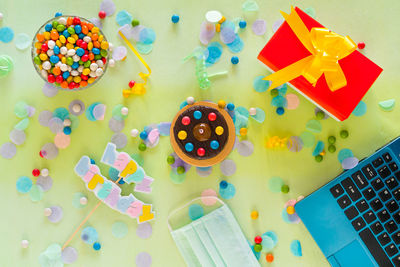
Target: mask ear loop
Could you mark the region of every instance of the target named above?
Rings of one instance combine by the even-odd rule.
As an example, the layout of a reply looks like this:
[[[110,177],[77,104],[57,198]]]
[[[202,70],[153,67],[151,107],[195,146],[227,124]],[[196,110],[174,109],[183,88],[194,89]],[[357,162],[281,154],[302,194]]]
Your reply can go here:
[[[201,196],[203,197],[198,197],[193,199],[182,206],[177,208],[170,213],[169,214],[167,218],[167,222],[170,233],[173,230],[170,224],[170,220],[171,216],[175,215],[177,212],[183,209],[188,206],[192,203],[198,200],[203,199],[213,199],[217,200],[220,204],[225,205],[225,204],[222,200],[215,196]]]

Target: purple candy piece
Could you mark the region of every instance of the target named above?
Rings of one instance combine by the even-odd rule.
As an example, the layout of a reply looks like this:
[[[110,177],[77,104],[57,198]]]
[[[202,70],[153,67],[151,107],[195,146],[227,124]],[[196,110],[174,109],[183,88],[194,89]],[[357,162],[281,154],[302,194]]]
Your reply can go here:
[[[215,25],[207,22],[203,22],[201,26],[200,35],[199,37],[202,44],[207,45],[214,36],[215,34]]]
[[[259,35],[264,35],[266,31],[266,21],[261,19],[255,20],[252,26],[252,29],[254,33],[254,34]]]
[[[55,223],[59,222],[63,217],[63,211],[61,207],[57,206],[54,206],[50,207],[50,208],[52,212],[51,215],[47,217],[50,222]]]
[[[100,5],[100,11],[104,11],[105,12],[107,16],[109,16],[113,15],[116,10],[116,7],[113,1],[111,0],[103,0],[101,4]]]
[[[235,32],[232,28],[228,27],[225,27],[221,29],[220,34],[220,38],[223,43],[228,44],[232,43],[236,38],[236,36]]]
[[[347,157],[349,158],[345,158],[342,162],[342,165],[343,169],[351,169],[357,166],[359,162],[359,160],[355,157]]]

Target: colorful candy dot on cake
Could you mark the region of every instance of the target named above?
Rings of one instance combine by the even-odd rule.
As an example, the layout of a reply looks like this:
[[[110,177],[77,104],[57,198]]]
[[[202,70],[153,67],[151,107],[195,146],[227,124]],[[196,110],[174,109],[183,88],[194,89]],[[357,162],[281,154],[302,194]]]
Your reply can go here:
[[[232,103],[228,103],[226,106],[229,111],[233,111],[235,109],[235,105]]]
[[[185,150],[188,152],[192,152],[194,148],[193,144],[189,142],[190,143],[186,143],[185,146]]]
[[[239,63],[239,58],[236,56],[232,56],[231,58],[231,62],[234,66],[235,65]]]
[[[181,140],[185,140],[187,137],[187,132],[183,130],[182,130],[178,132],[178,138]]]
[[[139,134],[139,130],[137,129],[132,129],[130,133],[131,136],[133,137],[137,137]]]
[[[256,244],[260,244],[262,241],[262,237],[260,236],[256,236],[254,239],[254,240]]]
[[[40,170],[38,169],[33,169],[32,174],[34,177],[38,177],[40,174]]]
[[[258,211],[254,211],[256,210],[252,211],[250,215],[251,217],[251,219],[256,220],[259,216],[259,215]]]
[[[214,140],[210,142],[210,147],[215,150],[219,148],[219,142],[215,140]]]
[[[213,112],[212,112],[208,114],[208,120],[211,121],[215,121],[217,117],[217,115]]]
[[[203,156],[205,155],[205,149],[203,148],[198,148],[197,151],[197,155],[202,157]]]
[[[193,115],[196,120],[197,118],[197,120],[201,119],[202,115],[201,111],[195,110],[197,111],[194,111]]]
[[[221,126],[217,126],[215,129],[215,133],[220,136],[221,135],[224,133],[224,128]]]
[[[171,17],[172,24],[173,23],[175,24],[178,23],[180,19],[179,15],[175,14],[174,13]]]
[[[185,125],[189,125],[190,123],[190,117],[186,116],[184,116],[181,121],[182,124]]]
[[[188,97],[186,100],[186,102],[190,105],[194,104],[195,100],[194,97]]]
[[[217,102],[219,108],[225,108],[226,104],[227,103],[223,100],[219,100],[218,103]]]
[[[242,29],[246,28],[247,24],[247,22],[243,20],[239,21],[239,27]]]

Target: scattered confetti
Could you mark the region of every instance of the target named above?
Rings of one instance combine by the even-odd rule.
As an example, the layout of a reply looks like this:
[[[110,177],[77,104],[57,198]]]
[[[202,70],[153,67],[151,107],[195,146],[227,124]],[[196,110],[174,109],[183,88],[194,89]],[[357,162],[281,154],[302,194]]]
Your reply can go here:
[[[346,169],[351,169],[357,166],[359,162],[359,160],[355,157],[349,157],[344,159],[343,158],[342,164],[342,168],[348,170]]]
[[[237,144],[237,149],[240,155],[246,157],[247,157],[253,154],[254,150],[254,146],[250,141],[246,140],[242,141]]]
[[[257,35],[264,35],[266,31],[266,21],[261,19],[257,19],[259,20],[255,20],[252,26],[253,33]]]
[[[146,252],[142,252],[137,255],[135,260],[136,264],[137,267],[150,267],[152,263],[152,259],[150,255]]]
[[[53,183],[53,179],[49,176],[44,176],[40,175],[37,179],[36,181],[36,185],[40,187],[40,189],[44,192],[49,191],[52,187]]]
[[[314,133],[320,133],[322,131],[322,127],[321,123],[317,120],[313,120],[315,119],[308,121],[306,125],[306,129],[311,132]]]
[[[109,16],[113,15],[116,10],[115,4],[114,4],[113,0],[103,0],[101,4],[100,5],[100,10],[105,12],[107,16]]]
[[[222,161],[220,165],[220,169],[222,173],[226,176],[232,176],[236,171],[236,165],[234,161],[230,159],[225,159],[227,160]]]
[[[25,142],[26,138],[26,136],[25,132],[21,130],[14,129],[10,132],[9,136],[10,140],[16,145],[21,145]]]
[[[281,190],[281,189],[284,184],[284,181],[279,177],[273,177],[269,179],[268,184],[270,191],[277,193],[282,191]]]
[[[293,255],[297,257],[301,257],[302,255],[302,249],[301,244],[299,240],[293,240],[290,245],[290,249]]]
[[[230,199],[234,197],[236,193],[236,190],[233,184],[229,183],[227,183],[227,187],[225,188],[221,188],[220,186],[219,192],[220,196],[224,199]]]
[[[113,223],[112,228],[112,233],[114,237],[118,238],[122,238],[126,236],[128,232],[128,227],[126,223],[120,221],[116,221],[118,222]],[[140,226],[141,224],[137,225]]]
[[[86,203],[85,205],[81,204],[81,198],[85,197],[86,199],[86,195],[84,195],[84,194],[80,192],[76,192],[73,197],[72,204],[74,207],[79,209],[82,208],[86,207]]]
[[[16,183],[16,188],[19,193],[28,193],[31,189],[33,184],[32,180],[29,177],[23,176],[19,178]]]
[[[361,101],[359,103],[353,111],[352,114],[358,117],[362,116],[366,113],[367,109],[367,106],[365,102]]]
[[[311,133],[306,131],[304,132],[300,135],[300,137],[302,141],[304,146],[307,147],[312,147],[315,143],[315,136]]]
[[[138,225],[136,231],[137,236],[142,239],[147,239],[151,237],[152,233],[152,227],[150,223],[148,222],[146,222]]]
[[[122,26],[126,24],[130,24],[132,20],[133,16],[128,12],[126,10],[122,10],[117,13],[116,18],[115,18],[118,25]]]
[[[12,41],[14,37],[14,31],[9,27],[4,27],[0,28],[0,41],[5,42],[3,43],[8,43]]]
[[[127,136],[123,133],[115,133],[111,138],[111,143],[113,143],[115,144],[117,149],[121,149],[125,147],[127,144]]]
[[[68,246],[70,247],[66,247],[62,252],[61,258],[63,263],[66,264],[70,264],[74,263],[77,259],[78,257],[78,253],[76,249],[72,247]]]
[[[34,184],[29,192],[29,196],[30,194],[31,201],[36,202],[40,201],[41,200],[43,196],[43,192],[40,188],[39,186],[35,185]]]
[[[92,244],[96,242],[98,239],[98,234],[95,228],[89,226],[85,228],[84,228],[81,233],[81,238],[84,242],[88,244]]]
[[[204,210],[202,206],[198,204],[193,204],[189,206],[188,214],[191,220],[196,220],[204,216]]]
[[[61,207],[59,206],[53,206],[49,208],[52,210],[50,211],[52,211],[50,216],[47,217],[50,222],[55,223],[59,222],[63,217],[63,211]]]
[[[209,167],[196,167],[196,171],[198,175],[202,177],[206,177],[210,175],[211,175],[212,171],[212,167],[211,166]]]
[[[207,206],[211,206],[215,204],[217,201],[217,199],[215,198],[207,198],[208,196],[212,196],[217,197],[217,194],[215,190],[211,189],[205,189],[201,194],[201,200],[203,204]]]
[[[395,105],[395,99],[390,99],[386,100],[379,102],[379,107],[384,111],[392,111]]]
[[[297,95],[293,94],[288,94],[286,95],[287,105],[287,109],[289,110],[293,110],[297,108],[298,108],[300,100],[299,99]]]
[[[11,143],[12,142],[8,142],[6,143],[5,143],[1,146],[0,151],[1,156],[6,159],[10,159],[14,157],[16,153],[16,148],[15,144]]]
[[[285,19],[280,19],[276,21],[275,21],[272,26],[273,33],[274,31],[275,33],[282,24],[283,24],[284,20]]]
[[[344,163],[343,162],[344,159],[354,157],[353,153],[350,149],[344,148],[345,149],[341,149],[338,153],[338,159],[340,163]]]

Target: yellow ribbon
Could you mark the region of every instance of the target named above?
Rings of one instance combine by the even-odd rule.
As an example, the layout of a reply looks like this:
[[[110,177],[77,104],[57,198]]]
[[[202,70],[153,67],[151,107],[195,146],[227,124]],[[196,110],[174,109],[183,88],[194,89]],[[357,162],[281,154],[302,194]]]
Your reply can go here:
[[[312,28],[310,32],[292,6],[290,15],[280,11],[284,18],[298,38],[311,55],[304,58],[266,77],[262,80],[271,80],[270,90],[277,87],[298,77],[302,76],[315,86],[319,78],[324,74],[327,84],[331,91],[335,91],[347,85],[347,80],[338,62],[341,59],[346,57],[356,50],[356,44],[348,36],[344,37],[325,28]]]
[[[144,83],[135,83],[135,85],[130,89],[124,89],[123,91],[123,95],[124,97],[128,97],[132,94],[137,95],[142,95],[146,93],[146,89],[145,86],[149,77],[151,73],[151,69],[145,61],[133,46],[131,43],[124,35],[121,31],[118,31],[119,34],[126,43],[131,50],[138,58],[146,68],[148,70],[148,74],[146,74],[142,72],[139,73],[139,76],[143,79]]]

